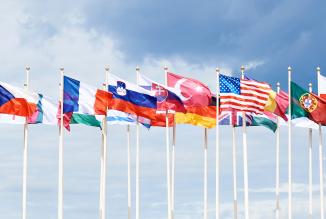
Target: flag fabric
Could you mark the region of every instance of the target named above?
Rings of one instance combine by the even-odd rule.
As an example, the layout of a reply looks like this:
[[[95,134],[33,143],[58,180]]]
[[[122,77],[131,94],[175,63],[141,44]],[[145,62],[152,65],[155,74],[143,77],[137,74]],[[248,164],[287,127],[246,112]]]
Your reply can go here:
[[[0,113],[20,116],[27,117],[32,116],[32,115],[35,111],[37,107],[38,99],[39,99],[37,94],[32,92],[27,91],[21,88],[19,88],[3,82],[0,82]]]
[[[295,83],[291,81],[291,111],[292,119],[303,117],[306,117],[318,124],[325,125],[326,125],[326,100],[323,99],[319,97],[315,94],[307,91]]]
[[[252,122],[250,126],[263,126],[269,129],[274,132],[277,130],[277,117],[273,114],[267,111],[265,111],[264,114],[255,115],[257,114],[252,115]]]
[[[266,111],[268,111],[283,118],[287,122],[286,111],[287,110],[289,101],[287,100],[289,99],[288,94],[284,91],[282,90],[278,93],[274,92],[276,91],[271,90],[269,94],[269,97],[264,109]]]
[[[262,114],[264,111],[265,106],[268,100],[271,89],[269,85],[265,83],[259,82],[252,80],[245,79],[241,79],[234,77],[227,76],[220,74],[219,78],[220,84],[220,107],[222,111],[242,111],[251,113]]]
[[[139,116],[150,119],[151,120],[155,119],[157,106],[157,98],[152,95],[149,91],[143,88],[121,79],[114,75],[110,73],[109,81],[109,85],[108,89],[112,94],[112,99],[109,108],[112,109]]]
[[[326,100],[326,77],[320,74],[318,74],[318,95],[322,98]]]
[[[293,127],[304,128],[311,128],[317,130],[319,129],[319,125],[313,121],[306,117],[298,117],[300,118],[291,119],[291,124]],[[281,120],[279,121],[280,126],[288,126],[288,122],[284,121],[285,120]],[[289,116],[287,113],[287,118],[289,118]]]
[[[83,124],[91,126],[100,127],[101,123],[96,119],[95,115],[106,115],[107,109],[112,95],[106,91],[101,90],[91,86],[69,77],[64,76],[64,83],[63,87],[64,91],[63,102],[63,112],[67,119],[64,119],[64,126],[69,130],[69,124]]]
[[[137,116],[129,113],[125,113],[120,111],[114,110],[109,110],[107,116],[107,124],[110,125],[133,125],[137,124],[137,120],[138,118],[138,122],[141,123],[144,127],[149,128],[151,127],[151,120],[148,119],[143,117],[138,117],[137,119]]]
[[[184,112],[186,111],[182,101],[171,89],[152,80],[141,74],[139,76],[139,85],[145,89],[151,92],[151,94],[157,98],[157,111],[163,111],[165,112],[167,110],[177,112]]]
[[[194,79],[185,77],[172,73],[168,72],[167,75],[167,81],[168,87],[174,88],[173,89],[174,93],[176,93],[180,98],[185,106],[207,106],[210,104],[211,98],[212,95],[210,90],[206,85],[199,81]]]

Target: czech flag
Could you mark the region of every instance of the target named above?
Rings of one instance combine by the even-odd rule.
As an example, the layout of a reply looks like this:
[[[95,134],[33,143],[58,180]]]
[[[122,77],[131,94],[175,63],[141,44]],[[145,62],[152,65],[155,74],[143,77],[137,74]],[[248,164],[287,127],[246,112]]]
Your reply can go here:
[[[7,114],[15,115],[19,116],[28,117],[32,116],[35,111],[37,107],[38,100],[39,98],[37,94],[25,90],[21,88],[15,87],[3,82],[0,82],[0,113]]]
[[[109,108],[112,109],[128,113],[147,118],[151,120],[155,119],[157,106],[157,98],[153,96],[150,92],[145,89],[126,81],[121,79],[114,75],[110,74],[109,81],[109,85],[108,89],[111,94],[112,92],[112,99]]]
[[[157,111],[162,111],[171,110],[175,112],[181,112],[185,113],[187,111],[186,110],[181,99],[173,92],[168,88],[160,84],[155,82],[148,78],[143,75],[140,74],[139,79],[139,85],[147,90],[151,92],[151,94],[157,98]]]

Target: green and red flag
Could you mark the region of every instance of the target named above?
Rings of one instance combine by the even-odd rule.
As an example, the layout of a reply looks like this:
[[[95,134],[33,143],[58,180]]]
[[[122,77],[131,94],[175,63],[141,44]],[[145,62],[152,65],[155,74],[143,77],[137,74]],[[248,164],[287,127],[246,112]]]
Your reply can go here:
[[[316,94],[309,92],[293,82],[291,82],[291,114],[292,119],[303,117],[307,117],[311,120],[317,123],[322,125],[326,125],[326,100],[323,99],[317,96]]]

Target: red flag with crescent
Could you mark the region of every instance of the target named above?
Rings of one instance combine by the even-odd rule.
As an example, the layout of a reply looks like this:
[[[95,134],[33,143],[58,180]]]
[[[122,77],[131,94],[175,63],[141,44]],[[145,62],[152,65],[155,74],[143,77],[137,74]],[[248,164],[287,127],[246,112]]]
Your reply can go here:
[[[195,79],[185,77],[172,73],[168,72],[167,75],[167,80],[168,86],[173,88],[175,93],[178,95],[183,102],[185,106],[208,106],[210,103],[212,94],[211,93],[210,89],[206,85],[199,81]]]

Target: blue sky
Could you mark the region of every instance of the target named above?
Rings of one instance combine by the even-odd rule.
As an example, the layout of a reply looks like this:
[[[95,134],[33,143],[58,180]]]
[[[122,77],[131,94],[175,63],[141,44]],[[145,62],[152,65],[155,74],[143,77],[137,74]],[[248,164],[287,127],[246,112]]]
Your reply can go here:
[[[326,26],[323,16],[326,6],[325,1],[266,1],[159,1],[140,0],[112,1],[17,1],[3,1],[0,10],[1,41],[0,48],[1,80],[22,87],[25,79],[24,69],[27,64],[31,66],[30,84],[32,89],[57,98],[58,94],[59,68],[64,67],[67,74],[93,85],[101,85],[104,80],[104,66],[109,64],[113,73],[135,82],[135,67],[139,64],[142,72],[154,80],[164,81],[163,66],[167,65],[171,71],[201,80],[209,85],[214,93],[215,69],[218,65],[225,74],[239,75],[240,66],[245,64],[247,76],[275,85],[279,80],[286,91],[288,65],[293,66],[293,79],[304,87],[311,81],[316,89],[316,67],[320,65],[322,73],[326,66],[324,62]],[[100,131],[90,127],[76,126],[65,137],[65,218],[79,219],[98,217]],[[57,185],[58,132],[56,127],[32,126],[30,130],[30,151],[28,211],[28,218],[56,218]],[[181,126],[177,128],[176,195],[176,217],[182,219],[202,218],[203,130],[197,127]],[[258,127],[248,129],[250,205],[251,219],[272,218],[274,208],[275,162],[275,137],[270,131]],[[142,218],[166,218],[165,155],[164,129],[154,128],[149,131],[143,129],[141,138],[142,148]],[[0,170],[0,216],[9,219],[19,218],[21,214],[21,200],[23,127],[0,125],[2,140]],[[107,208],[108,218],[122,219],[127,217],[126,138],[125,127],[109,127],[109,147]],[[294,218],[307,218],[307,129],[293,129],[294,181]],[[232,218],[231,128],[222,127],[222,150],[222,218]],[[210,130],[209,138],[209,218],[214,218],[215,171],[214,130]],[[281,163],[281,213],[283,219],[287,212],[286,188],[287,170],[286,128],[282,128]],[[238,158],[239,218],[243,217],[243,193],[241,130],[237,131],[238,141]],[[313,167],[314,171],[314,216],[318,218],[318,165],[317,134],[314,133]],[[135,129],[132,128],[133,139],[135,143]]]

